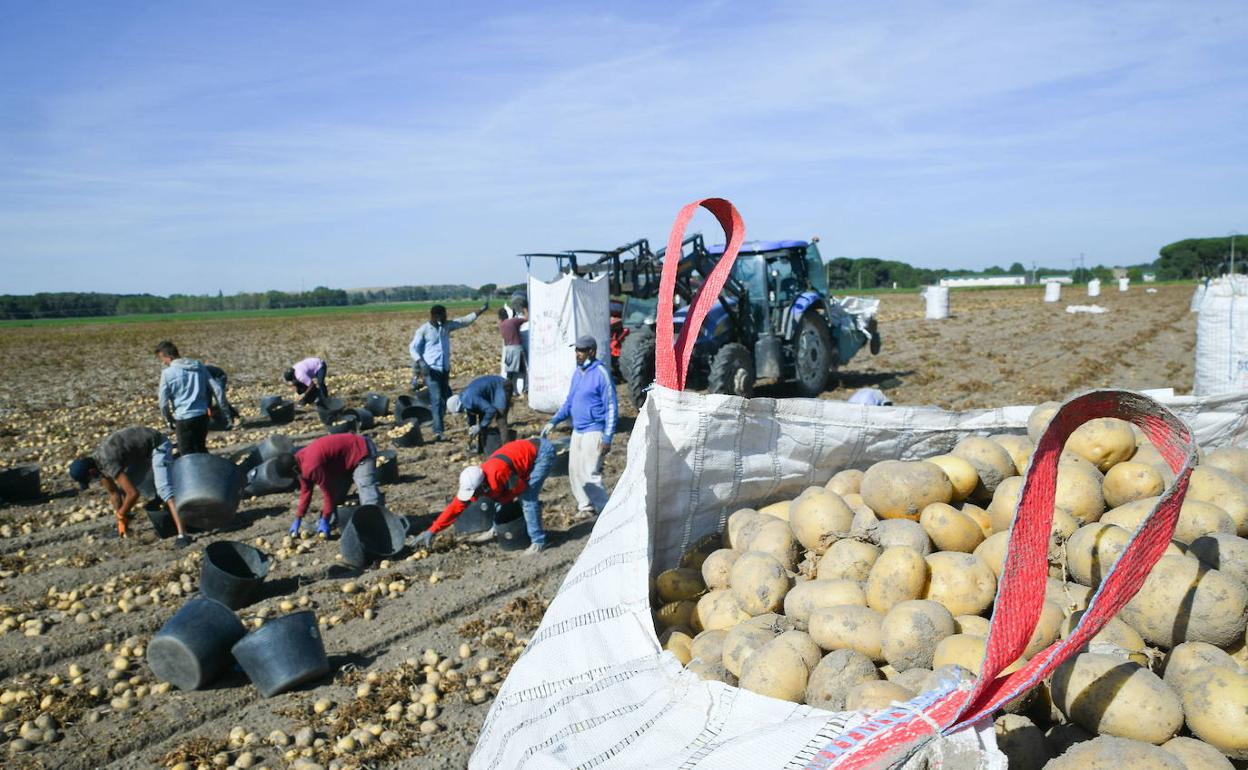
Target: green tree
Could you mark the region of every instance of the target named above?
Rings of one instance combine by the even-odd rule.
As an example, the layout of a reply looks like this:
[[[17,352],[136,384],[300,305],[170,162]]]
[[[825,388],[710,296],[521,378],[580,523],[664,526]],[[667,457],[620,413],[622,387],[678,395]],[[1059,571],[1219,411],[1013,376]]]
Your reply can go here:
[[[1008,272],[1011,275],[1026,275],[1026,269],[1020,262],[1015,262],[1009,267]]]

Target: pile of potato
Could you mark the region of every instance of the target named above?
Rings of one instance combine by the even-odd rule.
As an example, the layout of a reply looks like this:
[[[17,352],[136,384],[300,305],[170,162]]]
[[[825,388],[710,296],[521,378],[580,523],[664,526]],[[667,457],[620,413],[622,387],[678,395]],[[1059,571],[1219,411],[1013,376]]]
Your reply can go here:
[[[679,567],[657,574],[651,587],[660,642],[695,674],[776,698],[836,711],[879,709],[931,689],[940,678],[978,676],[1021,482],[1034,445],[1058,406],[1051,402],[1034,410],[1026,435],[969,436],[944,455],[914,462],[882,461],[864,470],[841,469],[822,487],[809,487],[795,499],[732,513],[723,532],[702,539],[684,554]],[[1136,596],[1082,651],[1058,668],[1048,680],[1009,704],[995,721],[998,741],[1014,767],[1231,768],[1230,759],[1248,760],[1248,449],[1226,448],[1206,452],[1193,474],[1172,542]],[[1050,573],[1041,618],[1024,654],[1005,674],[1072,631],[1094,590],[1173,477],[1155,447],[1130,423],[1104,417],[1088,421],[1070,436],[1060,462],[1049,554]]]

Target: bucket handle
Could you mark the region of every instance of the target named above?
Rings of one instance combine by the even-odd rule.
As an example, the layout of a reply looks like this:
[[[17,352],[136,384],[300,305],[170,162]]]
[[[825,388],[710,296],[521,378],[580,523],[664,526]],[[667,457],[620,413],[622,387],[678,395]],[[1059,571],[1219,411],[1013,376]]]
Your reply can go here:
[[[679,390],[684,388],[694,345],[706,316],[718,299],[744,240],[745,228],[741,215],[731,202],[722,198],[705,198],[688,204],[679,211],[671,230],[664,258],[658,297],[658,313],[656,321],[656,382],[663,387]],[[699,207],[705,208],[715,216],[726,236],[725,251],[693,299],[678,338],[673,343],[673,326],[675,281],[682,252],[681,248],[687,226]]]

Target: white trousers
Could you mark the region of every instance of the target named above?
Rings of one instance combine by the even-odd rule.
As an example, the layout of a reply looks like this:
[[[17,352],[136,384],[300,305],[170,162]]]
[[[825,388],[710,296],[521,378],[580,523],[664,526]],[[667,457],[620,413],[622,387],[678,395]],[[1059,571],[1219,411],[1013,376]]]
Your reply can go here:
[[[601,514],[608,500],[608,495],[603,485],[601,473],[602,461],[600,450],[602,443],[602,432],[594,431],[585,433],[573,432],[569,453],[569,479],[573,495],[580,511],[594,511]]]

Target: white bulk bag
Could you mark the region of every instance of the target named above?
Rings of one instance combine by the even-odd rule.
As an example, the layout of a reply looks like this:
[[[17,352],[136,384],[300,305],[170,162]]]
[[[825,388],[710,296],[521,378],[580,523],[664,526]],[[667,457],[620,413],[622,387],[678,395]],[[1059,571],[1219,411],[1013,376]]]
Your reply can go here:
[[[1118,278],[1118,288],[1120,292],[1127,292],[1129,288],[1129,278]]]
[[[926,305],[925,318],[931,320],[938,320],[947,318],[949,314],[949,287],[936,286],[926,287],[924,294]]]
[[[1218,279],[1209,283],[1200,302],[1196,334],[1194,394],[1202,396],[1248,391],[1248,282],[1238,275]]]
[[[1061,291],[1061,284],[1051,281],[1045,284],[1044,302],[1056,302],[1060,301]]]
[[[565,274],[557,281],[549,283],[530,277],[527,285],[530,305],[527,370],[529,381],[528,405],[535,411],[556,412],[566,399],[576,365],[573,344],[578,336],[588,334],[597,339],[599,356],[610,362],[610,311],[609,284],[605,276],[590,280]]]
[[[1101,283],[1099,279],[1093,279],[1087,283],[1087,296],[1092,297],[1100,296]]]

